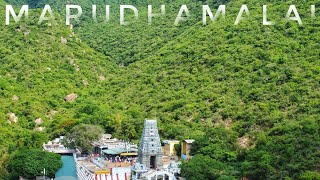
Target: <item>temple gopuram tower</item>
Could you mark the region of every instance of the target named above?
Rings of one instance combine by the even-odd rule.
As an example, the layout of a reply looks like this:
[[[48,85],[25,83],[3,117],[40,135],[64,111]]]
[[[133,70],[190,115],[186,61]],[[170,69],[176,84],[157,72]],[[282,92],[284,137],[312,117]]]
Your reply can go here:
[[[144,128],[143,130],[139,148],[139,163],[143,164],[144,165],[148,168],[155,169],[161,169],[163,166],[162,153],[162,149],[160,141],[160,138],[158,133],[157,122],[156,120],[148,120],[146,119],[144,123]]]

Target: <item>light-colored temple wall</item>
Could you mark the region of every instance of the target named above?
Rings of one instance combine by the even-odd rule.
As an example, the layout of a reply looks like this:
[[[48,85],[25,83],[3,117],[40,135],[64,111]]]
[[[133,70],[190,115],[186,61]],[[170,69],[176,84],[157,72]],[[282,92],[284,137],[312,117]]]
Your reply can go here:
[[[139,162],[149,168],[150,168],[150,158],[155,155],[155,164],[156,168],[162,168],[163,164],[162,159],[162,149],[160,141],[160,138],[158,133],[157,122],[156,120],[145,120],[144,127],[140,143],[139,150]]]

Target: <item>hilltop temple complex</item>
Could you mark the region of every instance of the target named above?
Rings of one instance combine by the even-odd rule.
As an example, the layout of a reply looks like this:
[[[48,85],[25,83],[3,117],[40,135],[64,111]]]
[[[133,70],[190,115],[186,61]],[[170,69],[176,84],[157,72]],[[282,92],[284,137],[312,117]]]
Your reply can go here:
[[[58,138],[43,145],[43,149],[52,152],[60,154],[69,161],[73,161],[73,169],[74,173],[73,177],[76,177],[80,180],[126,180],[130,179],[135,180],[159,180],[157,179],[176,180],[180,173],[179,160],[180,153],[176,151],[175,145],[179,145],[181,143],[181,158],[185,160],[191,158],[189,154],[193,140],[185,140],[181,142],[177,140],[164,140],[161,142],[157,125],[157,120],[151,120],[145,119],[144,126],[139,145],[115,138],[112,138],[112,134],[104,134],[98,141],[92,142],[92,154],[84,156],[76,149],[69,149],[62,144],[63,137]],[[67,171],[72,171],[69,169],[60,169],[59,175]]]

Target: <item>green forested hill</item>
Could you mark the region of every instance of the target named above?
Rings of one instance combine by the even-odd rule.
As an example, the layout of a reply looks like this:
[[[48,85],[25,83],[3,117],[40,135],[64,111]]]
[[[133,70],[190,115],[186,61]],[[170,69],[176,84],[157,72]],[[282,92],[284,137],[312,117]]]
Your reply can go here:
[[[50,27],[44,25],[40,27],[35,24],[39,18],[32,17],[29,24],[23,23],[18,25],[6,26],[1,23],[0,52],[1,56],[0,81],[0,120],[1,126],[0,141],[1,167],[7,158],[7,154],[12,152],[18,148],[23,146],[30,147],[40,147],[42,143],[55,136],[61,134],[61,130],[66,126],[76,123],[77,119],[75,117],[77,103],[68,103],[63,99],[68,95],[74,93],[78,95],[77,102],[86,101],[86,96],[91,96],[88,90],[92,85],[100,83],[101,77],[112,78],[115,73],[117,68],[114,64],[109,62],[110,58],[103,56],[79,41],[77,36],[73,34],[69,27],[64,26],[62,21]],[[36,125],[35,120],[39,118],[42,118],[43,124]],[[1,168],[0,177],[6,175]],[[38,132],[42,127],[46,128],[42,132]],[[31,14],[38,14],[38,11],[32,11]],[[64,39],[68,40],[66,44],[62,42]],[[11,118],[10,122],[10,113],[15,113]],[[14,122],[17,116],[17,123]]]
[[[153,26],[148,26],[145,17],[147,7],[141,8],[141,21],[126,27],[119,26],[116,18],[105,25],[85,21],[75,26],[75,34],[59,20],[58,24],[50,27],[22,23],[8,27],[1,25],[0,51],[1,57],[0,79],[1,163],[7,158],[7,154],[22,146],[38,146],[50,137],[62,135],[77,123],[86,123],[102,125],[108,133],[112,133],[118,137],[135,140],[139,139],[144,118],[151,118],[155,117],[159,120],[160,134],[162,138],[179,139],[192,138],[196,139],[193,151],[195,158],[182,166],[183,175],[190,178],[233,179],[243,177],[254,179],[319,179],[320,117],[319,52],[319,18],[310,18],[310,5],[318,2],[282,1],[252,1],[232,1],[227,4],[227,18],[205,26],[201,26],[201,2],[190,1],[192,18],[178,27],[173,26],[175,15],[174,7],[178,6],[180,2],[173,3],[168,8],[169,19],[163,21],[158,19]],[[304,24],[300,26],[295,22],[286,22],[284,18],[290,4],[296,4]],[[251,14],[250,19],[242,20],[238,26],[232,25],[242,4],[247,4]],[[272,26],[262,26],[262,4],[269,4],[268,18],[276,23]],[[78,94],[74,102],[66,102],[64,98],[71,93]],[[14,113],[18,118],[18,122],[9,124],[9,113]],[[34,124],[37,118],[41,118],[44,124],[38,125]],[[38,127],[46,127],[41,133],[34,130]],[[67,43],[62,43],[66,37]]]

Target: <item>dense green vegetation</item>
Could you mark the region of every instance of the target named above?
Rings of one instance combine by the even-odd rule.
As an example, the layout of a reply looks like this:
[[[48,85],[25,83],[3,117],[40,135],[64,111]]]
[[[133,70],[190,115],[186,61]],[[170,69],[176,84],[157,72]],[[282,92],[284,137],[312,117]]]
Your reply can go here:
[[[83,154],[85,152],[90,152],[92,151],[92,147],[91,143],[100,139],[101,138],[104,131],[101,127],[92,125],[81,124],[77,126],[74,126],[66,135],[64,145],[65,143],[65,146],[74,148],[76,147],[82,150]]]
[[[24,150],[19,150],[13,154],[11,159],[9,161],[8,165],[8,169],[10,173],[10,179],[19,179],[19,177],[23,177],[29,179],[35,179],[36,176],[43,176],[45,172],[46,177],[54,178],[57,170],[62,167],[62,163],[60,159],[60,155],[41,150],[33,149],[22,149]]]
[[[146,2],[131,2],[139,8],[140,18],[138,22],[128,26],[120,26],[117,17],[106,24],[95,24],[89,20],[90,14],[84,15],[84,21],[75,25],[75,36],[64,24],[63,18],[57,20],[58,24],[49,27],[36,25],[36,17],[27,24],[23,22],[18,26],[13,24],[7,28],[1,23],[0,46],[0,102],[1,138],[0,142],[1,167],[6,167],[9,155],[19,147],[37,147],[50,138],[65,134],[78,124],[93,124],[102,126],[106,132],[123,139],[138,140],[142,129],[144,118],[158,117],[161,137],[176,139],[192,138],[196,139],[193,151],[195,158],[182,165],[182,174],[192,179],[199,177],[206,179],[238,179],[243,176],[252,179],[319,179],[320,145],[320,89],[319,81],[320,65],[319,61],[320,47],[319,17],[310,18],[310,4],[320,5],[315,1],[238,1],[227,2],[227,18],[205,26],[201,26],[201,2],[183,1],[190,6],[191,19],[177,27],[173,26],[173,22],[182,1],[166,2],[168,18],[155,18],[153,25],[148,27],[146,17]],[[295,22],[287,22],[284,18],[290,4],[296,5],[305,25],[300,26]],[[247,4],[251,14],[249,19],[241,21],[239,26],[232,25],[242,4]],[[268,18],[276,23],[272,26],[262,26],[262,4],[269,4]],[[19,122],[8,124],[9,113],[15,113]],[[73,93],[78,95],[73,101],[64,100],[66,96]],[[37,126],[35,122],[38,117],[44,122]],[[56,8],[62,7],[60,3],[51,2]],[[67,44],[61,43],[61,37],[66,38]],[[83,1],[79,2],[92,5],[92,1]],[[39,16],[41,11],[37,10],[32,13]],[[212,2],[206,2],[213,7],[218,7]],[[155,7],[161,3],[151,2]],[[38,131],[40,127],[45,127],[44,131]],[[42,7],[35,3],[34,7]],[[117,13],[117,8],[112,12]],[[23,34],[30,31],[28,35]]]

